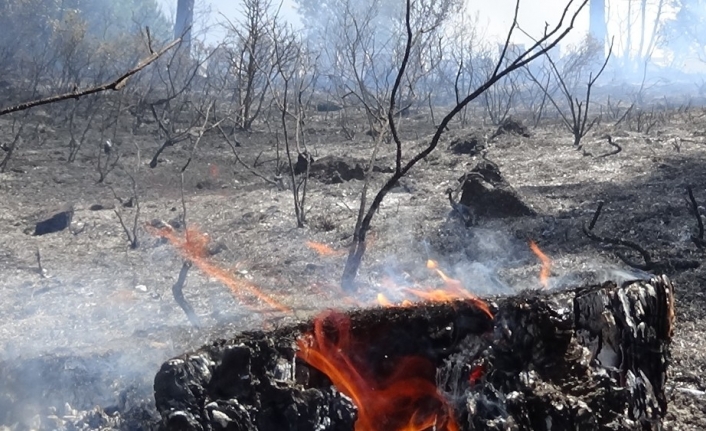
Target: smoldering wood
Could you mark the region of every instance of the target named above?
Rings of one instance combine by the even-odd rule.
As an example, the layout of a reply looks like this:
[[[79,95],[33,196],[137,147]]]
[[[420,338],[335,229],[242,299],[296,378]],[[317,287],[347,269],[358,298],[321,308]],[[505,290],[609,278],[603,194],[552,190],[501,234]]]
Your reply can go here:
[[[448,397],[461,430],[656,430],[667,409],[665,386],[670,358],[669,348],[675,322],[673,284],[663,275],[651,279],[628,282],[621,286],[611,283],[556,292],[526,291],[511,297],[498,298],[488,301],[495,316],[492,320],[470,303],[422,304],[406,308],[381,308],[349,312],[352,339],[364,338],[369,349],[364,353],[374,375],[390,369],[402,356],[421,356],[431,361],[437,368],[437,385]],[[357,411],[348,397],[341,395],[326,376],[296,357],[296,339],[312,329],[312,321],[267,332],[248,332],[228,340],[218,341],[165,362],[155,378],[155,401],[162,418],[161,429],[203,430],[207,429],[262,430],[353,430]],[[481,365],[485,371],[479,378],[470,378],[473,369]]]

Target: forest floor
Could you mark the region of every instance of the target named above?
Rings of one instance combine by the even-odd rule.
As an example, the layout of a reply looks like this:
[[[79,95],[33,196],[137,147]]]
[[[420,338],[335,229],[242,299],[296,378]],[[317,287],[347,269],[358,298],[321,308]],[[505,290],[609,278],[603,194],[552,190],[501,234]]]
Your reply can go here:
[[[309,180],[305,206],[309,226],[297,229],[291,190],[269,184],[236,164],[233,153],[218,134],[207,133],[184,174],[182,203],[181,169],[191,153],[189,145],[167,148],[154,170],[146,164],[160,143],[153,123],[132,134],[127,125],[115,141],[122,158],[104,184],[97,183],[96,156],[101,150],[98,141],[87,145],[74,163],[67,163],[69,134],[59,126],[47,127],[41,145],[25,141],[0,181],[0,388],[0,423],[18,429],[54,428],[52,420],[97,406],[122,410],[152,402],[151,382],[162,361],[236,331],[269,328],[314,315],[324,309],[375,305],[378,292],[395,297],[388,286],[408,280],[438,285],[438,276],[426,268],[427,259],[435,259],[449,276],[460,279],[469,290],[482,295],[509,294],[527,288],[539,288],[540,262],[527,245],[533,239],[552,260],[551,289],[609,280],[621,281],[646,274],[621,262],[615,251],[622,251],[638,262],[641,256],[592,241],[582,233],[581,225],[590,221],[600,200],[605,204],[594,231],[601,235],[625,238],[640,244],[657,261],[693,260],[702,264],[695,269],[662,268],[675,283],[678,321],[672,347],[673,363],[670,369],[670,405],[664,428],[678,430],[706,430],[706,256],[690,238],[697,233],[697,223],[687,199],[686,186],[692,186],[696,200],[706,206],[706,113],[694,110],[673,114],[647,134],[599,125],[584,140],[586,154],[573,148],[571,137],[557,125],[531,129],[529,138],[508,133],[489,140],[496,128],[480,125],[464,128],[455,125],[443,137],[438,149],[422,162],[388,195],[374,218],[370,244],[358,277],[358,293],[346,295],[338,286],[356,217],[363,181],[353,180],[332,185],[318,179]],[[481,156],[457,155],[447,149],[453,137],[477,136],[510,184],[538,216],[483,220],[468,228],[454,216],[445,191],[477,163]],[[145,226],[159,219],[176,227],[176,236],[183,235],[183,206],[187,224],[210,238],[208,265],[223,271],[206,274],[196,267],[190,269],[184,293],[200,320],[201,327],[193,328],[171,294],[184,260],[176,247]],[[313,156],[339,155],[367,161],[374,146],[371,138],[360,132],[351,141],[342,134],[334,113],[317,113],[310,119],[306,133]],[[257,129],[238,136],[238,155],[271,179],[275,168],[275,136]],[[425,115],[402,120],[405,160],[427,144],[434,130]],[[41,236],[32,235],[36,221],[67,205],[74,206],[72,229]],[[137,207],[123,207],[111,190],[125,202],[132,194],[130,175],[135,178],[139,197],[138,248],[130,249],[113,206],[130,226]],[[376,165],[394,166],[394,146],[383,143]],[[613,150],[602,135],[610,133],[623,150],[614,156],[594,157]],[[375,193],[389,174],[374,173],[370,188]],[[316,253],[309,241],[329,246],[329,254]],[[271,304],[251,293],[256,287]],[[38,251],[45,274],[37,270]],[[222,282],[227,273],[231,287]]]

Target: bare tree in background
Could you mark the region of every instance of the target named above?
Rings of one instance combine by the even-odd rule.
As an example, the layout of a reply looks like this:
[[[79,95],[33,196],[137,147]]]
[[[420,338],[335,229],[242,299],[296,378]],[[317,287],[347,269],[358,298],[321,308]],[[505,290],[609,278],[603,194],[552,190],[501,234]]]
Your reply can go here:
[[[450,35],[447,42],[449,52],[447,56],[446,65],[447,73],[453,72],[453,76],[448,79],[447,86],[453,89],[453,100],[456,105],[479,84],[479,64],[485,56],[484,49],[479,31],[479,22],[478,15],[471,19],[465,9],[458,13],[452,22]],[[467,127],[469,119],[467,104],[459,113],[458,117],[461,123],[461,127]]]
[[[306,116],[306,106],[305,95],[311,93],[316,76],[315,57],[307,50],[302,40],[295,35],[293,31],[285,28],[281,30],[274,26],[271,33],[275,54],[277,73],[277,82],[270,85],[273,94],[273,98],[280,111],[280,119],[286,156],[297,226],[301,228],[306,225],[306,211],[305,207],[311,157],[306,145],[304,129]],[[279,156],[279,136],[278,134],[277,152]],[[291,123],[295,125],[291,131]],[[303,167],[299,160],[304,161]]]
[[[660,36],[664,34],[663,29],[666,14],[674,2],[667,0],[656,0],[652,3],[645,0],[636,1],[632,0],[627,2],[627,10],[625,18],[620,22],[617,39],[619,47],[619,55],[616,59],[623,63],[625,70],[636,74],[641,68],[645,68],[651,59],[658,44]],[[601,46],[605,47],[606,39]]]
[[[150,168],[157,167],[161,154],[168,148],[189,140],[193,141],[204,131],[201,126],[207,110],[213,103],[216,95],[212,93],[213,89],[202,80],[198,79],[202,66],[210,57],[215,50],[208,48],[199,47],[191,56],[185,56],[180,49],[174,50],[169,57],[165,57],[158,68],[154,69],[155,79],[148,91],[144,95],[144,102],[148,107],[153,119],[157,123],[162,143],[152,157],[149,163]]]
[[[404,162],[403,157],[403,144],[397,133],[394,114],[396,108],[397,92],[403,79],[415,38],[415,32],[420,30],[412,27],[412,15],[435,5],[434,0],[416,1],[412,7],[411,0],[406,1],[405,19],[406,33],[405,52],[392,89],[388,111],[388,125],[396,147],[395,173],[385,182],[368,207],[365,186],[361,198],[361,204],[352,242],[342,277],[342,287],[347,290],[355,290],[355,280],[366,249],[366,237],[371,225],[372,219],[388,193],[409,170],[435,150],[443,133],[451,120],[469,103],[481,95],[505,76],[531,62],[558,44],[572,29],[577,16],[589,0],[581,1],[575,10],[571,11],[574,1],[569,0],[557,25],[551,28],[547,27],[541,38],[527,49],[518,53],[512,61],[506,62],[506,54],[513,34],[518,25],[519,0],[516,4],[514,17],[505,44],[495,68],[486,81],[471,92],[451,109],[441,121],[429,143],[423,150],[413,155]]]
[[[224,46],[224,51],[229,59],[229,78],[226,84],[233,89],[232,101],[236,104],[235,120],[238,127],[243,130],[249,130],[256,118],[260,115],[268,90],[268,86],[276,72],[276,63],[273,42],[269,30],[277,25],[277,15],[270,0],[242,0],[241,7],[242,19],[237,21],[226,21],[224,25],[228,33]]]
[[[551,52],[545,53],[550,73],[552,78],[546,81],[532,72],[530,67],[526,67],[525,70],[529,76],[542,91],[558,113],[565,127],[573,136],[573,144],[577,149],[581,149],[581,141],[599,120],[601,116],[596,116],[589,121],[589,111],[591,100],[591,89],[606,67],[612,51],[612,44],[608,54],[596,70],[597,59],[601,58],[602,46],[599,42],[589,36],[578,48],[575,52],[565,56],[560,64],[551,57]],[[581,97],[577,95],[582,92],[586,94]],[[589,70],[588,77],[584,74]]]

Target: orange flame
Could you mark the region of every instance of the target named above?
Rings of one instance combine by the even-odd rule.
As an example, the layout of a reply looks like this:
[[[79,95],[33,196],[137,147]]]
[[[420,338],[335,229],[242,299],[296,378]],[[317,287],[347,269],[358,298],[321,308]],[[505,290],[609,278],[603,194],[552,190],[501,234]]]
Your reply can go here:
[[[451,278],[444,273],[439,267],[438,262],[431,260],[427,260],[427,268],[434,270],[439,275],[446,285],[447,289],[458,292],[458,291],[462,291],[468,293],[463,287],[462,283],[458,280]]]
[[[417,287],[406,287],[400,288],[391,278],[384,278],[381,286],[389,290],[395,288],[399,288],[399,290],[416,297],[424,301],[435,302],[450,302],[459,300],[463,300],[471,303],[486,314],[488,318],[493,319],[493,315],[488,304],[480,298],[466,290],[460,280],[454,279],[445,274],[439,267],[438,263],[433,260],[428,260],[426,266],[437,273],[444,283],[444,287],[437,289],[429,289]],[[390,300],[383,293],[379,293],[376,299],[378,304],[384,307],[390,307],[394,306],[407,307],[413,304],[410,300],[404,299],[401,304],[397,305]]]
[[[551,268],[552,262],[550,258],[542,251],[534,241],[530,240],[529,242],[529,246],[532,251],[540,260],[542,265],[539,276],[540,282],[545,289],[549,287],[549,279],[551,272]]]
[[[377,301],[381,306],[386,307],[391,307],[395,305],[381,293],[378,293],[377,297]]]
[[[379,379],[364,374],[361,368],[366,369],[365,364],[361,364],[355,359],[361,357],[354,347],[366,344],[352,339],[350,332],[350,319],[344,314],[329,312],[315,319],[313,332],[306,334],[298,340],[298,356],[315,368],[326,374],[340,392],[350,397],[358,408],[358,416],[355,426],[355,431],[424,431],[428,430],[451,431],[458,431],[452,409],[437,389],[435,381],[435,368],[429,360],[419,357],[405,357],[399,361],[392,375]],[[335,335],[329,335],[331,326],[335,331]]]
[[[264,302],[273,308],[285,312],[289,312],[290,308],[272,299],[262,292],[254,285],[244,280],[235,279],[228,271],[217,266],[209,261],[208,256],[207,248],[209,240],[207,235],[201,233],[197,230],[193,228],[187,228],[184,239],[179,238],[175,231],[169,227],[160,229],[155,229],[148,226],[147,228],[154,234],[167,239],[180,253],[186,259],[190,261],[204,273],[218,280],[222,283],[229,287],[236,296],[240,296],[246,292]]]
[[[321,256],[332,256],[341,255],[342,253],[341,251],[333,249],[333,248],[326,244],[316,242],[312,241],[307,241],[306,244],[309,248],[313,250]]]

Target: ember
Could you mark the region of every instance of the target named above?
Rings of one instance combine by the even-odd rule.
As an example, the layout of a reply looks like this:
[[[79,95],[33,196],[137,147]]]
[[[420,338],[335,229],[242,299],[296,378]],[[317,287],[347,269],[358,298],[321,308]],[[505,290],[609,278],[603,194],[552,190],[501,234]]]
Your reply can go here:
[[[306,244],[309,248],[313,250],[321,256],[333,256],[342,255],[343,253],[342,251],[333,249],[333,248],[326,244],[321,243],[312,241],[307,241]]]
[[[551,292],[528,291],[512,297],[498,298],[487,308],[493,311],[494,319],[468,301],[423,303],[408,307],[378,308],[340,313],[330,312],[307,323],[242,334],[233,339],[216,341],[200,349],[165,362],[155,379],[155,404],[162,416],[161,429],[242,429],[264,431],[312,431],[481,430],[655,429],[667,411],[666,378],[674,312],[673,286],[665,276],[617,284],[612,283]]]
[[[237,297],[242,298],[245,293],[249,294],[264,302],[274,309],[285,312],[289,312],[290,308],[271,298],[254,285],[245,280],[237,279],[225,269],[219,267],[208,259],[208,248],[209,239],[207,235],[203,234],[193,227],[187,228],[183,239],[178,236],[174,230],[170,228],[155,229],[147,227],[155,235],[165,238],[182,254],[184,258],[190,261],[202,271],[209,276],[215,278],[230,288]]]
[[[359,345],[361,340],[352,340],[350,334],[350,320],[346,315],[330,312],[315,319],[313,333],[307,334],[298,340],[299,357],[328,376],[336,387],[344,394],[350,397],[358,408],[358,416],[355,427],[355,431],[422,431],[432,429],[442,431],[455,431],[459,429],[455,421],[451,408],[438,390],[435,380],[435,368],[429,360],[419,357],[404,357],[395,365],[392,375],[380,378],[371,375],[366,371],[371,367],[363,363],[361,351],[372,346]],[[327,335],[331,328],[335,334]]]

